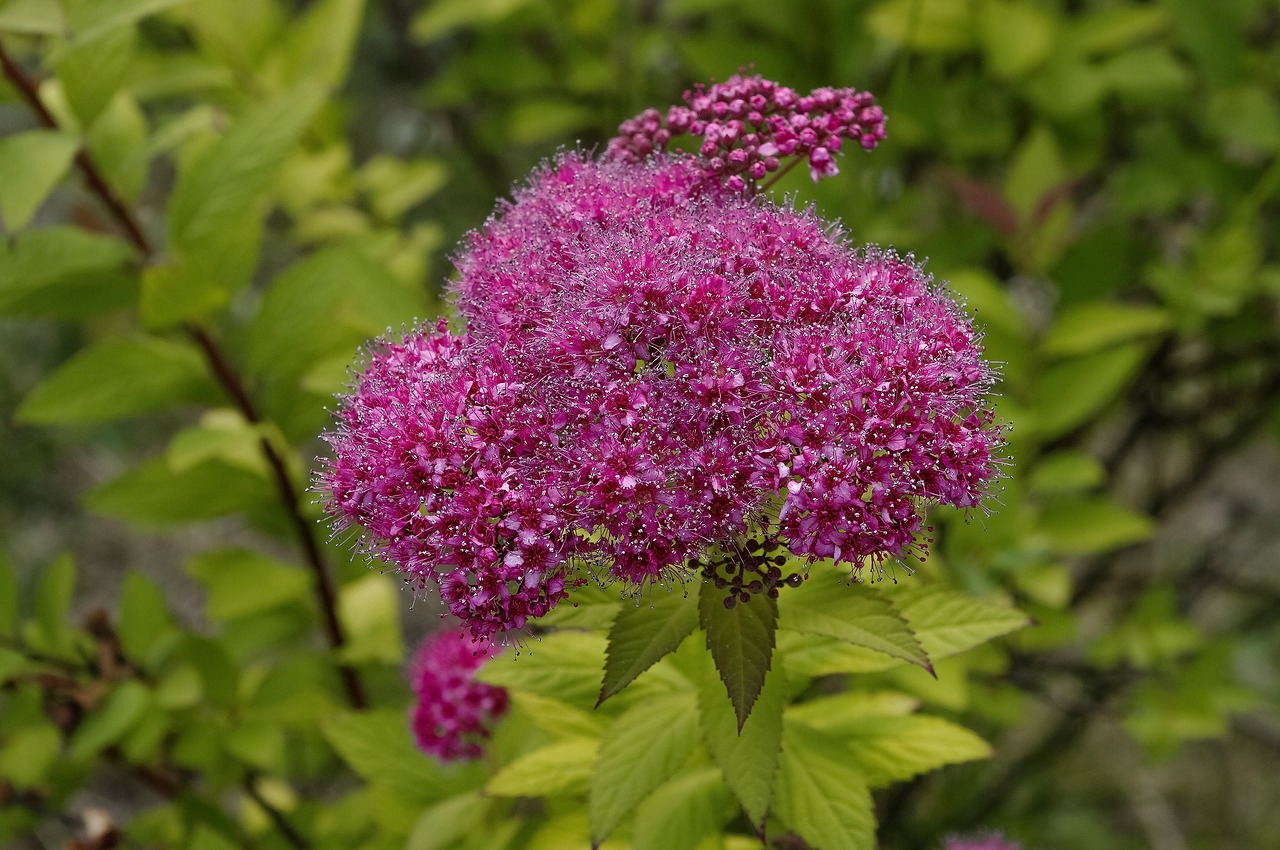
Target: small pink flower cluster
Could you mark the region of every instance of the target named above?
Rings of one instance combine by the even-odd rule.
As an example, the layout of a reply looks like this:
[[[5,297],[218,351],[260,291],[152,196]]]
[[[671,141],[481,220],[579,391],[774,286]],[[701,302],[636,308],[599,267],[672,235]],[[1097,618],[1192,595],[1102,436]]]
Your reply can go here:
[[[834,159],[847,138],[869,151],[885,138],[885,116],[871,94],[850,89],[819,88],[804,96],[761,76],[736,76],[707,88],[701,85],[683,95],[688,106],[671,106],[664,121],[659,110],[650,109],[620,124],[618,135],[609,143],[608,156],[635,163],[665,149],[673,137],[686,133],[704,139],[700,151],[707,174],[724,180],[729,189],[740,191],[778,169],[783,157],[807,157],[813,181],[839,173]]]
[[[501,652],[501,648],[484,639],[476,640],[460,629],[450,628],[429,635],[422,643],[408,671],[409,679],[418,699],[411,710],[410,725],[419,749],[443,762],[478,758],[482,753],[481,742],[489,737],[491,728],[508,710],[508,695],[505,689],[472,680],[473,673],[488,660]]]
[[[632,584],[693,576],[692,560],[746,538],[779,542],[797,556],[831,558],[857,569],[867,559],[901,556],[914,546],[926,502],[975,506],[994,472],[993,454],[1002,439],[981,402],[994,377],[982,358],[981,338],[961,310],[911,261],[877,249],[852,249],[841,231],[814,215],[705,182],[704,162],[686,157],[594,161],[572,153],[545,167],[466,243],[453,291],[469,333],[455,337],[442,323],[380,346],[342,409],[338,432],[329,437],[336,456],[322,478],[333,516],[366,529],[374,551],[424,583],[436,582],[450,611],[481,637],[516,628],[550,610],[587,565]]]
[[[944,850],[1021,850],[1021,845],[1015,842],[1010,841],[998,833],[991,833],[986,835],[967,838],[952,837],[947,839]]]

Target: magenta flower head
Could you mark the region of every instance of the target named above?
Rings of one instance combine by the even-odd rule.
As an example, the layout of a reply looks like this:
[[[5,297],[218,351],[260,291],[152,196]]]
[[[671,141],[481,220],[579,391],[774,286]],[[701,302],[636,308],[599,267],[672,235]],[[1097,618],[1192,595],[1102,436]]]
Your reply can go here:
[[[452,292],[468,331],[455,336],[441,323],[375,347],[367,369],[344,401],[337,431],[329,436],[336,457],[320,478],[336,521],[362,527],[368,546],[422,585],[436,583],[449,609],[479,637],[519,628],[550,610],[574,582],[601,575],[635,585],[707,574],[740,598],[801,579],[780,574],[780,553],[832,559],[853,569],[918,550],[923,508],[930,503],[977,506],[993,476],[1001,436],[983,402],[994,375],[982,358],[981,338],[960,308],[911,260],[885,250],[853,247],[842,230],[809,211],[777,205],[715,173],[706,155],[608,155],[598,160],[571,152],[546,165],[465,242]],[[754,552],[760,576],[726,578],[707,566],[731,552]],[[802,102],[771,83],[774,111]],[[842,110],[837,92],[799,115]]]
[[[482,753],[482,742],[489,737],[493,726],[508,710],[508,696],[505,689],[473,680],[474,671],[503,650],[486,639],[474,639],[461,629],[451,628],[429,635],[420,646],[409,668],[408,677],[416,695],[416,702],[411,710],[410,723],[417,745],[421,750],[443,762],[450,762],[478,758]]]
[[[944,846],[944,850],[1021,850],[1021,845],[1015,842],[1010,841],[1000,834],[994,832],[981,836],[976,836],[967,838],[949,837]]]

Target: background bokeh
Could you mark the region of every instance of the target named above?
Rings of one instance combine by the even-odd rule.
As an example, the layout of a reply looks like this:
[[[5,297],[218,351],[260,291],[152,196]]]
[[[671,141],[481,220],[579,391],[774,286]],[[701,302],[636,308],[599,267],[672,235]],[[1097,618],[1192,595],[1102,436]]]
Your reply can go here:
[[[343,704],[290,517],[320,518],[307,494],[288,504],[258,449],[267,440],[300,494],[356,349],[374,335],[449,311],[441,295],[451,250],[536,163],[568,146],[600,147],[623,118],[677,101],[688,86],[748,68],[798,89],[848,85],[876,92],[889,116],[889,140],[873,153],[847,152],[840,177],[815,186],[799,168],[774,190],[842,221],[855,239],[912,253],[975,312],[1003,372],[995,407],[1010,429],[1009,467],[987,510],[936,516],[934,556],[918,569],[972,590],[1004,593],[1037,621],[1021,634],[940,665],[937,682],[914,670],[874,675],[983,733],[996,758],[942,769],[877,795],[882,848],[936,848],[944,835],[993,827],[1043,850],[1280,847],[1280,101],[1280,5],[1272,0],[621,0],[194,0],[0,0],[0,44],[38,91],[60,133],[46,130],[10,74],[0,90],[0,562],[11,562],[14,591],[0,597],[0,844],[62,847],[95,805],[129,826],[127,846],[170,846],[197,821],[233,815],[188,810],[130,766],[165,748],[178,771],[200,771],[214,809],[237,789],[334,824],[315,846],[402,846],[404,815],[351,793],[350,749],[314,727]],[[337,576],[347,666],[361,672],[375,702],[403,700],[402,647],[435,623],[434,613],[318,531],[321,554]],[[20,643],[56,660],[100,646],[108,625],[162,694],[136,710],[120,694],[132,674],[98,667],[101,681],[52,692],[17,657]],[[145,246],[129,239],[72,159],[81,143],[142,228]],[[254,399],[256,422],[202,362],[193,326],[213,338]],[[259,847],[283,847],[263,806],[246,822]],[[107,705],[125,718],[76,734]]]

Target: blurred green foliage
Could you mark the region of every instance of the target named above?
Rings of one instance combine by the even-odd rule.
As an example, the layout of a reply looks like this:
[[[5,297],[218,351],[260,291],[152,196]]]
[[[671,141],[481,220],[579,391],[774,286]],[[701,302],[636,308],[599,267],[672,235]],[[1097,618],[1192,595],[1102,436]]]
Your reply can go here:
[[[113,804],[126,847],[583,847],[590,826],[638,813],[606,846],[745,847],[767,804],[733,786],[745,818],[704,759],[663,785],[701,699],[697,655],[681,648],[594,714],[605,645],[589,632],[557,632],[517,664],[485,673],[513,690],[516,711],[494,741],[495,774],[478,765],[444,771],[414,750],[403,721],[403,595],[322,531],[306,487],[330,400],[365,339],[439,313],[448,251],[531,166],[566,145],[600,146],[620,120],[745,65],[794,87],[852,86],[877,92],[889,116],[889,141],[872,155],[846,155],[842,177],[815,187],[795,171],[776,189],[844,221],[856,239],[914,252],[975,311],[1004,374],[996,407],[1011,429],[1010,463],[990,515],[936,517],[934,555],[894,593],[920,583],[1006,598],[1034,616],[1036,627],[936,664],[937,677],[828,637],[807,644],[800,629],[778,633],[790,675],[805,694],[772,694],[785,740],[772,816],[818,840],[871,847],[864,799],[874,798],[882,848],[937,848],[942,835],[994,826],[1037,848],[1280,847],[1280,676],[1275,479],[1280,390],[1280,8],[1273,0],[797,0],[789,5],[761,0],[0,0],[0,44],[8,61],[0,94],[0,636],[0,844],[62,847],[84,830],[85,790],[123,789]],[[616,598],[564,611],[564,625],[605,626],[618,617]],[[601,785],[587,809],[581,803],[596,764],[641,766]],[[950,762],[982,757],[985,745],[961,726],[976,727],[997,755],[887,786]],[[670,752],[626,731],[663,729]],[[964,624],[942,604],[915,609],[917,632],[929,611]],[[407,631],[417,635],[434,612],[411,612]]]

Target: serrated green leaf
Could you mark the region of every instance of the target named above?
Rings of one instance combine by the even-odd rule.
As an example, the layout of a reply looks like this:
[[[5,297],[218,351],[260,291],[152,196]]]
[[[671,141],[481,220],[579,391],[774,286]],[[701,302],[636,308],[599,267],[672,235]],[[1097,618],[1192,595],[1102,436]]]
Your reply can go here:
[[[404,658],[404,649],[400,626],[400,584],[387,575],[372,573],[342,587],[339,592],[338,615],[348,641],[339,654],[346,663],[377,661],[398,665]]]
[[[6,730],[6,739],[0,749],[0,774],[19,789],[25,790],[41,784],[60,755],[62,740],[58,729],[49,722],[12,731]]]
[[[513,658],[504,654],[486,663],[476,674],[476,679],[512,690],[528,692],[561,700],[588,712],[594,708],[602,674],[607,640],[602,634],[565,631],[542,636]]]
[[[1109,499],[1101,498],[1071,498],[1052,501],[1045,505],[1037,529],[1048,537],[1055,551],[1064,554],[1093,554],[1108,551],[1149,539],[1154,532],[1155,522],[1149,517],[1135,512]]]
[[[63,33],[66,23],[59,0],[11,0],[0,5],[0,31],[22,33],[37,35],[59,35]]]
[[[894,693],[883,695],[873,703],[865,694],[851,693],[803,704],[787,712],[787,719],[802,722],[812,728],[839,738],[857,760],[869,785],[876,789],[946,765],[991,757],[991,747],[972,731],[940,718],[920,715],[908,715],[918,701],[908,695]]]
[[[658,696],[636,705],[620,716],[606,735],[600,749],[588,796],[588,811],[593,845],[598,845],[604,841],[622,819],[646,796],[671,776],[688,758],[698,739],[697,713],[694,693],[678,693]]]
[[[389,327],[401,327],[419,317],[424,304],[384,269],[348,247],[318,252],[291,266],[272,281],[258,313],[250,327],[246,361],[250,372],[296,378],[325,358],[342,354],[349,363],[366,340],[385,333]]]
[[[258,613],[291,602],[308,598],[313,582],[312,575],[301,568],[276,561],[255,551],[243,549],[222,549],[204,552],[193,557],[186,565],[186,570],[204,586],[207,594],[206,612],[211,619],[225,621]]]
[[[78,140],[71,135],[49,130],[32,130],[0,137],[0,218],[5,229],[12,233],[23,229],[67,171],[79,146]]]
[[[464,836],[481,822],[488,805],[487,801],[473,791],[455,796],[429,807],[417,820],[404,846],[404,850],[443,850]]]
[[[601,746],[600,739],[571,737],[544,746],[524,754],[501,768],[485,786],[486,793],[496,796],[513,797],[533,797],[581,794],[587,790]]]
[[[632,838],[632,850],[695,850],[706,837],[719,834],[727,819],[732,798],[716,767],[706,767],[680,776],[660,786],[637,809]]]
[[[824,733],[798,721],[786,720],[774,811],[786,826],[793,830],[811,846],[823,850],[875,850],[875,820],[870,793],[862,771],[839,737]]]
[[[71,423],[103,421],[137,414],[176,404],[209,400],[216,397],[216,389],[207,375],[198,353],[186,345],[155,338],[138,336],[108,340],[80,352],[60,367],[25,398],[17,414],[20,420],[36,423]]]
[[[614,695],[660,659],[674,650],[698,626],[698,585],[694,584],[691,590],[670,588],[654,589],[631,604],[623,605],[613,622],[610,632],[603,680],[597,705]]]
[[[838,582],[828,573],[814,574],[798,588],[788,589],[778,602],[780,625],[784,629],[828,636],[875,650],[932,671],[931,665],[908,623],[889,598],[864,585],[851,585],[842,578]]]
[[[1150,348],[1146,343],[1136,342],[1064,361],[1047,369],[1035,387],[1034,407],[1036,435],[1044,441],[1063,435],[1085,423],[1117,398],[1149,356]]]
[[[527,717],[539,728],[558,737],[574,737],[599,738],[606,724],[599,714],[586,712],[558,699],[518,690],[509,696],[515,710]]]
[[[724,594],[708,590],[699,596],[699,622],[706,633],[707,645],[734,707],[740,730],[746,721],[765,680],[774,647],[778,614],[777,601],[763,594],[751,596],[749,603],[739,601],[731,608],[726,607]]]
[[[51,227],[26,231],[7,243],[0,241],[0,315],[64,318],[76,318],[104,310],[132,304],[138,287],[136,274],[125,272],[124,265],[133,257],[130,248],[122,241],[71,227]]]
[[[404,799],[424,805],[432,804],[463,791],[479,787],[483,775],[470,768],[446,769],[417,750],[409,734],[408,718],[404,712],[395,710],[377,710],[368,712],[341,712],[329,718],[321,727],[325,737],[349,766],[359,775],[393,789]]]
[[[911,625],[920,643],[933,660],[949,657],[993,638],[1027,626],[1029,621],[1026,615],[1015,609],[974,597],[966,593],[941,587],[900,588],[893,596],[895,603]]]
[[[550,612],[539,620],[540,624],[556,629],[576,629],[592,631],[607,631],[612,627],[612,623],[623,604],[622,595],[616,586],[606,588],[590,582],[582,587],[571,589],[568,598],[562,601]]]
[[[171,649],[178,636],[174,621],[170,613],[163,593],[155,583],[140,573],[131,570],[126,575],[122,584],[118,606],[119,613],[116,631],[125,655],[134,663],[146,668],[152,668],[161,662],[164,654]]]
[[[81,760],[95,755],[122,738],[143,715],[151,703],[152,695],[144,685],[135,681],[126,681],[117,686],[96,710],[90,714],[77,726],[68,746],[68,759]]]
[[[786,678],[780,655],[774,662],[750,716],[739,732],[735,711],[716,677],[702,676],[699,697],[699,720],[703,740],[731,790],[749,819],[757,828],[764,823],[772,799],[781,745],[783,710],[786,704]]]
[[[165,525],[211,519],[242,511],[260,519],[280,517],[275,493],[261,477],[219,462],[206,462],[176,474],[171,471],[163,458],[155,458],[135,469],[94,489],[86,498],[86,505],[94,512],[147,525]]]
[[[1172,327],[1172,316],[1165,310],[1155,307],[1095,301],[1070,308],[1059,317],[1042,345],[1046,354],[1057,356],[1086,354],[1139,338],[1163,332]]]
[[[778,632],[778,652],[786,659],[789,670],[798,677],[811,678],[837,674],[878,672],[898,667],[906,662],[869,649],[832,638],[786,630]]]

